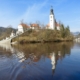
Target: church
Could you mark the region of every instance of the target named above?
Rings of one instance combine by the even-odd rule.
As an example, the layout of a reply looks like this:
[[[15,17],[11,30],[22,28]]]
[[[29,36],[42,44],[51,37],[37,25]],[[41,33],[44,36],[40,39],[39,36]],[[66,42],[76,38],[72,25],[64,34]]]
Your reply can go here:
[[[49,20],[49,24],[46,25],[45,29],[49,29],[53,30],[57,29],[55,30],[60,30],[60,24],[56,22],[55,16],[53,10],[52,6],[50,10]],[[18,29],[17,34],[23,33],[27,30],[32,29],[37,30],[41,29],[40,25],[35,23],[33,24],[28,25],[24,23],[22,23],[18,25]]]
[[[60,30],[60,24],[56,22],[55,16],[53,10],[52,6],[51,8],[49,18],[49,24],[47,24],[46,29],[49,29],[54,30],[56,28],[58,30]]]

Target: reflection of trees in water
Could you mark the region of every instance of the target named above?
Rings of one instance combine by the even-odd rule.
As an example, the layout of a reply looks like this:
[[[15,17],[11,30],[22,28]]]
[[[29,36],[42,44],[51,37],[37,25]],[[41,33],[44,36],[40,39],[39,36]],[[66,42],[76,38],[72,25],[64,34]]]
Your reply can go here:
[[[7,49],[3,48],[0,47],[0,51],[2,51],[3,53],[2,54],[6,55],[7,57],[11,57],[14,53],[19,60],[19,62],[24,62],[24,66],[27,66],[27,64],[30,65],[28,64],[33,65],[34,65],[38,67],[39,68],[41,67],[34,62],[37,62],[41,59],[45,60],[45,58],[47,58],[51,60],[52,70],[54,74],[55,70],[58,59],[63,59],[66,55],[70,55],[71,49],[73,47],[73,43],[69,42],[65,42],[63,43],[52,43],[38,44],[33,44],[19,45],[15,45],[11,47],[10,45],[9,49],[7,46]],[[1,54],[1,52],[0,53]]]
[[[29,54],[34,53],[34,55],[35,55],[40,58],[41,55],[42,57],[42,55],[47,57],[51,54],[50,53],[54,52],[56,56],[59,54],[60,51],[62,59],[64,56],[65,58],[66,53],[68,55],[70,55],[71,49],[73,47],[73,43],[69,42],[68,43],[66,42],[62,43],[51,43],[53,44],[50,43],[46,44],[48,43],[44,44],[29,44],[23,45],[19,45],[19,47],[15,46],[17,48],[18,48],[19,51],[24,52],[24,53],[27,59],[29,56]]]
[[[0,57],[2,55],[8,57],[10,57],[12,55],[11,52],[11,46],[6,46],[6,44],[1,45],[0,43]]]
[[[73,47],[73,43],[69,42],[65,42],[63,43],[52,43],[38,44],[33,44],[19,45],[13,46],[12,48],[10,47],[11,48],[6,51],[6,49],[4,49],[3,48],[4,54],[7,53],[10,55],[11,55],[10,52],[12,52],[16,54],[17,52],[21,52],[25,54],[24,55],[26,58],[27,59],[31,56],[29,55],[33,53],[36,57],[37,59],[38,57],[37,61],[38,60],[42,57],[40,56],[49,57],[50,53],[54,52],[55,53],[55,57],[58,58],[58,54],[60,54],[60,58],[61,58],[65,57],[66,53],[68,55],[70,55],[71,48]],[[0,48],[1,49],[0,52],[2,49],[2,48]],[[14,50],[14,48],[15,48],[15,49]],[[34,59],[34,61],[35,61],[35,60]]]
[[[73,48],[73,43],[68,42],[67,44],[67,42],[65,43],[55,44],[54,46],[54,50],[56,57],[57,57],[60,52],[61,59],[62,58],[66,56],[66,55],[70,55],[71,51],[72,46]]]

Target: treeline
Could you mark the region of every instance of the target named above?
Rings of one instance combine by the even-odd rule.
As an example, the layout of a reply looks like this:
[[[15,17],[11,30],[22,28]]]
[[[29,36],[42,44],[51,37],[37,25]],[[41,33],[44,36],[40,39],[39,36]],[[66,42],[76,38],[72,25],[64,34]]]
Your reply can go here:
[[[72,38],[73,40],[73,35],[70,31],[70,30],[69,26],[65,27],[62,23],[60,26],[61,37],[64,38]]]
[[[71,32],[70,33],[70,29],[68,25],[66,28],[63,24],[60,24],[60,30],[57,30],[57,29],[55,26],[55,30],[51,30],[49,29],[45,30],[45,29],[40,31],[38,34],[37,38],[38,40],[47,41],[72,41],[74,37],[73,36]]]
[[[16,32],[16,29],[15,29],[10,26],[9,26],[5,28],[4,27],[0,27],[0,40],[5,39],[7,37],[9,37],[12,31],[15,32]]]

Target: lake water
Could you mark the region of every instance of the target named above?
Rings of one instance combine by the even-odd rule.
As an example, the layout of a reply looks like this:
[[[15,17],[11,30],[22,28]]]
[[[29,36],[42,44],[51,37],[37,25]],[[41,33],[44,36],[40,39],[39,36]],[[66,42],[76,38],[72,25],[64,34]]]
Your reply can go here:
[[[2,45],[0,43],[0,80],[80,80],[80,43],[65,42],[63,43],[52,43],[38,44],[34,44],[18,45],[4,45],[6,44]]]

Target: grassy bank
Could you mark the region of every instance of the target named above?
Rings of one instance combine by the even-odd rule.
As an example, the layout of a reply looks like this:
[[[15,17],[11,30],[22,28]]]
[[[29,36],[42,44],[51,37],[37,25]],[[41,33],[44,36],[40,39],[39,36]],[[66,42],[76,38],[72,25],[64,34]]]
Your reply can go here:
[[[63,33],[62,31],[54,30],[36,30],[38,31],[34,30],[28,30],[30,31],[26,32],[20,36],[12,40],[13,41],[18,41],[20,43],[40,43],[45,42],[43,43],[48,42],[56,42],[69,41],[73,41],[73,35],[72,37],[71,33],[64,33],[66,32]]]

